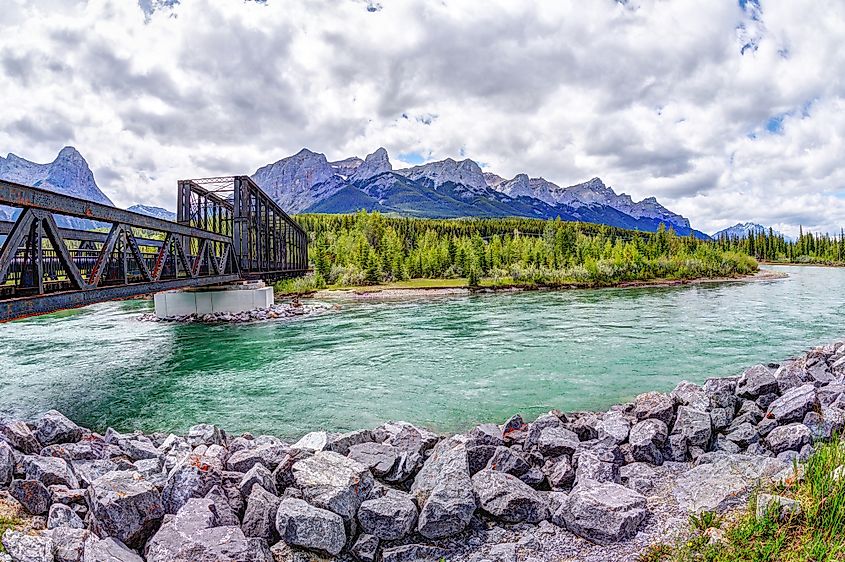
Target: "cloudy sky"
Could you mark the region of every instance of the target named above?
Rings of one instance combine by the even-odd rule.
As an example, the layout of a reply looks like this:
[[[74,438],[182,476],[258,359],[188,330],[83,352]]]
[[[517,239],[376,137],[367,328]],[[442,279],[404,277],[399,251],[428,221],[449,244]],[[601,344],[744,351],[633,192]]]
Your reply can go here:
[[[637,199],[653,195],[668,207],[690,218],[694,227],[710,232],[740,221],[756,221],[793,234],[799,227],[838,232],[845,218],[845,3],[810,0],[537,1],[387,0],[180,0],[0,0],[0,150],[41,162],[51,161],[63,145],[75,145],[88,161],[101,188],[120,206],[143,202],[174,208],[176,179],[248,172],[307,147],[335,160],[387,147],[395,165],[466,156],[506,178],[523,171],[567,186],[596,176]]]

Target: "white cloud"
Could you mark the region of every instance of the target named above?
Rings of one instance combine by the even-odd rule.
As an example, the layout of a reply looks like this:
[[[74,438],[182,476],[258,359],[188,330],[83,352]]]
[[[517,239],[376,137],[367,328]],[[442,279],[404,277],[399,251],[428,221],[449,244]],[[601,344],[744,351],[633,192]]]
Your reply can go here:
[[[4,0],[0,25],[0,150],[47,162],[65,143],[75,145],[90,163],[102,188],[120,205],[141,201],[173,208],[177,178],[248,172],[307,146],[335,159],[385,146],[396,162],[400,153],[435,159],[465,155],[508,177],[522,171],[567,185],[596,176],[637,198],[653,195],[707,232],[747,219],[794,232],[798,228],[837,231],[845,222],[845,49],[845,4],[797,0],[769,0],[760,7],[754,2],[680,0],[639,2],[402,0],[371,2],[359,0],[269,0],[265,3],[233,0],[55,1]]]

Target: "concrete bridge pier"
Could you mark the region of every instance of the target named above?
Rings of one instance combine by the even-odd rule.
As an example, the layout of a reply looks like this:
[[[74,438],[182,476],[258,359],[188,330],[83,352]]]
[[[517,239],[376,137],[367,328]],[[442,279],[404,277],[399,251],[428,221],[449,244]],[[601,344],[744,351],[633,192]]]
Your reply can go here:
[[[274,297],[273,288],[268,286],[262,281],[239,282],[224,286],[197,288],[167,291],[155,294],[154,299],[156,316],[162,318],[195,314],[199,315],[222,312],[237,313],[259,309],[268,308],[274,305]]]

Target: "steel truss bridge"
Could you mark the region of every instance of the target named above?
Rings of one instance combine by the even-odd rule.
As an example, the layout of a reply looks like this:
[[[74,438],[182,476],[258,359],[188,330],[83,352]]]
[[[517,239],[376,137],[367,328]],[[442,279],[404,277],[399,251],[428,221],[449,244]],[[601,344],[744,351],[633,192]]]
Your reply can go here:
[[[178,181],[177,222],[168,221],[40,189],[0,180],[0,204],[18,210],[15,222],[0,221],[0,238],[6,237],[0,248],[0,322],[111,300],[133,297],[166,290],[223,284],[243,280],[265,279],[269,281],[302,275],[308,271],[307,238],[306,232],[246,175]],[[96,221],[103,226],[94,231],[58,228],[55,216],[74,217]]]

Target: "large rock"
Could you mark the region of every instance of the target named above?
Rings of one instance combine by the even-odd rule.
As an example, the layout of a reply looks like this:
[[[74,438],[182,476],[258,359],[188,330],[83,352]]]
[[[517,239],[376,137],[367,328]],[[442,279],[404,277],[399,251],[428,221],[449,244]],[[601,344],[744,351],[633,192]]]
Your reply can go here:
[[[712,421],[709,413],[686,406],[679,406],[677,413],[677,417],[672,432],[674,434],[682,435],[686,440],[689,445],[706,449],[710,442],[712,437]]]
[[[4,441],[0,441],[0,488],[3,488],[9,485],[13,479],[15,466],[15,460],[12,448]]]
[[[86,542],[83,562],[144,562],[142,558],[136,553],[128,548],[122,543],[110,537],[99,540],[92,537]]]
[[[575,476],[575,480],[576,484],[584,484],[588,482],[600,483],[603,482],[620,483],[619,464],[613,462],[605,455],[593,450],[580,450],[575,458],[576,467]]]
[[[36,480],[42,482],[45,486],[58,485],[63,485],[69,488],[79,488],[79,482],[64,459],[56,457],[26,456],[23,460],[27,479]]]
[[[767,416],[773,417],[780,425],[802,421],[807,413],[820,407],[816,389],[811,383],[789,389],[779,398],[769,405]]]
[[[651,418],[640,422],[633,426],[630,431],[629,440],[632,456],[635,461],[647,462],[657,465],[663,464],[663,457],[661,451],[668,436],[668,429],[665,423],[657,419]]]
[[[529,429],[529,425],[524,420],[520,414],[516,414],[506,421],[503,427],[502,432],[504,443],[508,445],[519,443],[520,444],[524,442]]]
[[[558,457],[562,455],[572,455],[578,447],[580,442],[577,435],[572,431],[565,428],[561,425],[549,425],[540,430],[536,438],[535,444],[538,451],[545,457]]]
[[[338,515],[330,511],[313,506],[302,500],[291,498],[282,499],[277,512],[276,523],[277,531],[282,540],[290,545],[299,546],[324,552],[332,556],[339,554],[346,543],[346,537],[343,519]]]
[[[289,453],[291,449],[283,444],[275,444],[271,443],[253,448],[240,450],[230,455],[226,461],[226,470],[245,473],[254,466],[259,463],[264,465],[268,470],[273,471],[279,464]]]
[[[469,472],[465,443],[456,436],[439,443],[417,475],[411,488],[411,493],[421,508],[417,531],[428,539],[438,539],[458,533],[465,529],[476,508],[476,501]]]
[[[364,532],[384,540],[398,540],[410,534],[416,526],[418,518],[418,511],[410,495],[396,490],[389,490],[384,496],[367,500],[362,503],[357,515],[358,519]]]
[[[266,540],[246,537],[238,526],[218,526],[219,522],[213,510],[213,503],[207,499],[191,498],[179,511],[176,515],[167,519],[158,531],[150,540],[146,548],[146,562],[273,562]]]
[[[745,504],[749,494],[760,483],[780,472],[789,465],[775,459],[749,455],[734,455],[719,453],[709,453],[711,462],[694,467],[677,478],[674,493],[680,507],[687,511],[698,513],[705,511],[723,512],[731,508]]]
[[[229,499],[227,492],[219,486],[215,486],[206,494],[205,499],[210,500],[213,504],[213,508],[216,513],[220,526],[236,526],[240,525],[240,521],[235,509]],[[243,500],[236,490],[232,495],[240,500],[239,507],[243,505]]]
[[[523,449],[528,450],[535,448],[542,433],[545,429],[553,427],[564,427],[563,423],[558,416],[551,413],[547,413],[538,417],[534,422],[530,423],[523,445]]]
[[[445,560],[446,551],[441,548],[433,546],[421,544],[406,544],[408,545],[397,546],[386,548],[382,551],[382,562],[435,562],[441,560]]]
[[[566,499],[562,508],[558,510],[568,530],[595,543],[608,544],[629,538],[636,534],[638,528],[648,515],[648,511],[645,497],[634,491],[618,484],[608,483],[582,485],[576,486]]]
[[[71,461],[70,465],[79,482],[82,487],[87,487],[96,479],[110,472],[121,470],[127,470],[130,465],[127,466],[113,461],[109,459],[97,459],[95,460],[79,460]]]
[[[774,375],[778,385],[779,393],[783,394],[789,390],[801,386],[810,381],[810,378],[804,369],[803,361],[789,361],[778,368]]]
[[[50,410],[41,416],[35,423],[35,435],[42,445],[45,446],[62,443],[74,443],[78,441],[82,438],[84,432],[85,431],[58,411]]]
[[[354,544],[350,549],[350,553],[354,558],[360,562],[374,562],[377,554],[380,540],[375,536],[364,533],[362,533],[356,540]]]
[[[167,478],[166,483],[162,491],[162,500],[165,513],[176,514],[191,498],[203,498],[212,488],[221,484],[221,472],[218,466],[205,461],[204,457],[197,455],[188,455],[182,463],[173,468]]]
[[[351,447],[359,444],[374,442],[374,436],[372,430],[365,429],[334,435],[329,439],[325,447],[326,450],[333,451],[345,456],[348,454]]]
[[[633,413],[639,422],[648,419],[658,419],[668,426],[671,425],[674,413],[675,404],[673,399],[668,395],[657,392],[649,392],[637,396],[634,402],[634,408]]]
[[[738,380],[736,386],[736,394],[741,398],[753,400],[762,395],[778,392],[778,383],[771,369],[764,365],[755,365],[745,370]]]
[[[272,473],[262,464],[256,464],[243,476],[238,486],[239,490],[244,497],[248,497],[251,493],[254,486],[258,485],[262,487],[267,491],[274,495],[278,495],[276,483]]]
[[[558,491],[568,489],[573,485],[576,475],[575,469],[568,457],[564,456],[556,460],[551,460],[547,461],[543,468],[544,473],[551,489]]]
[[[370,469],[373,475],[379,478],[385,477],[393,471],[399,460],[401,452],[391,445],[384,443],[369,442],[360,444],[349,446],[348,457],[360,463]]]
[[[85,525],[77,513],[67,505],[56,503],[50,507],[47,522],[47,529],[54,529],[62,527],[66,527],[78,529],[84,529]]]
[[[36,480],[13,480],[9,491],[10,495],[20,503],[29,514],[36,515],[42,515],[47,513],[50,504],[51,498],[49,491],[42,483]]]
[[[396,464],[391,472],[384,476],[384,480],[390,483],[400,483],[405,482],[414,476],[424,463],[426,453],[433,448],[439,439],[437,435],[429,431],[405,422],[389,422],[375,429],[373,435],[375,441],[392,446],[400,453]]]
[[[623,485],[643,495],[647,495],[652,492],[657,475],[656,471],[649,464],[642,462],[636,462],[625,465],[620,468],[620,478]]]
[[[58,527],[43,533],[49,535],[53,542],[53,554],[55,562],[85,562],[85,557],[86,544],[92,540],[91,532],[83,528]]]
[[[700,385],[686,381],[681,381],[670,394],[677,406],[690,406],[702,410],[706,410],[709,406],[709,401],[704,390]]]
[[[327,509],[339,515],[347,522],[352,521],[362,501],[367,498],[374,484],[373,478],[367,467],[356,461],[331,451],[319,451],[312,457],[300,461],[293,465],[293,476],[296,486],[302,493],[304,499],[315,506]]]
[[[187,437],[188,444],[192,447],[196,447],[202,445],[210,446],[211,445],[223,445],[225,444],[222,432],[218,426],[211,424],[199,424],[190,428]]]
[[[479,472],[472,477],[473,488],[479,499],[480,506],[484,511],[497,518],[510,523],[537,523],[548,518],[548,505],[542,495],[514,476],[503,472],[485,469]]]
[[[92,482],[86,493],[86,497],[93,531],[102,537],[109,536],[121,541],[131,548],[138,548],[142,546],[159,525],[164,515],[161,495],[155,486],[144,480],[139,474],[129,471],[115,471],[104,475]]]
[[[805,445],[809,445],[812,441],[812,437],[810,429],[802,423],[794,423],[777,427],[768,434],[765,439],[768,446],[775,455],[788,451],[800,451]]]
[[[7,529],[3,534],[1,540],[6,552],[11,556],[14,562],[54,562],[53,549],[53,542],[51,538],[42,535],[38,536],[32,535],[28,535],[24,533]]]
[[[516,451],[508,447],[500,446],[495,449],[494,454],[488,462],[485,468],[511,474],[517,477],[521,476],[529,471],[531,466],[525,458]]]
[[[621,411],[610,411],[605,414],[597,425],[597,433],[599,439],[611,438],[617,444],[623,444],[628,438],[631,424]]]
[[[25,422],[18,420],[0,420],[0,440],[6,441],[14,448],[26,454],[36,454],[41,450],[41,445],[38,440],[29,427]]]
[[[744,422],[736,427],[729,433],[725,436],[727,440],[731,441],[743,449],[745,449],[750,445],[759,441],[760,437],[759,433],[752,424],[748,422]]]
[[[272,543],[276,535],[275,524],[276,515],[281,499],[261,486],[257,485],[252,487],[250,494],[246,501],[246,508],[241,527],[245,536],[262,538]]]
[[[736,395],[737,379],[728,377],[729,378],[708,378],[703,387],[706,396],[710,404],[710,408],[726,408],[731,411],[735,411],[739,399]],[[699,407],[695,407],[696,410],[704,411]]]

